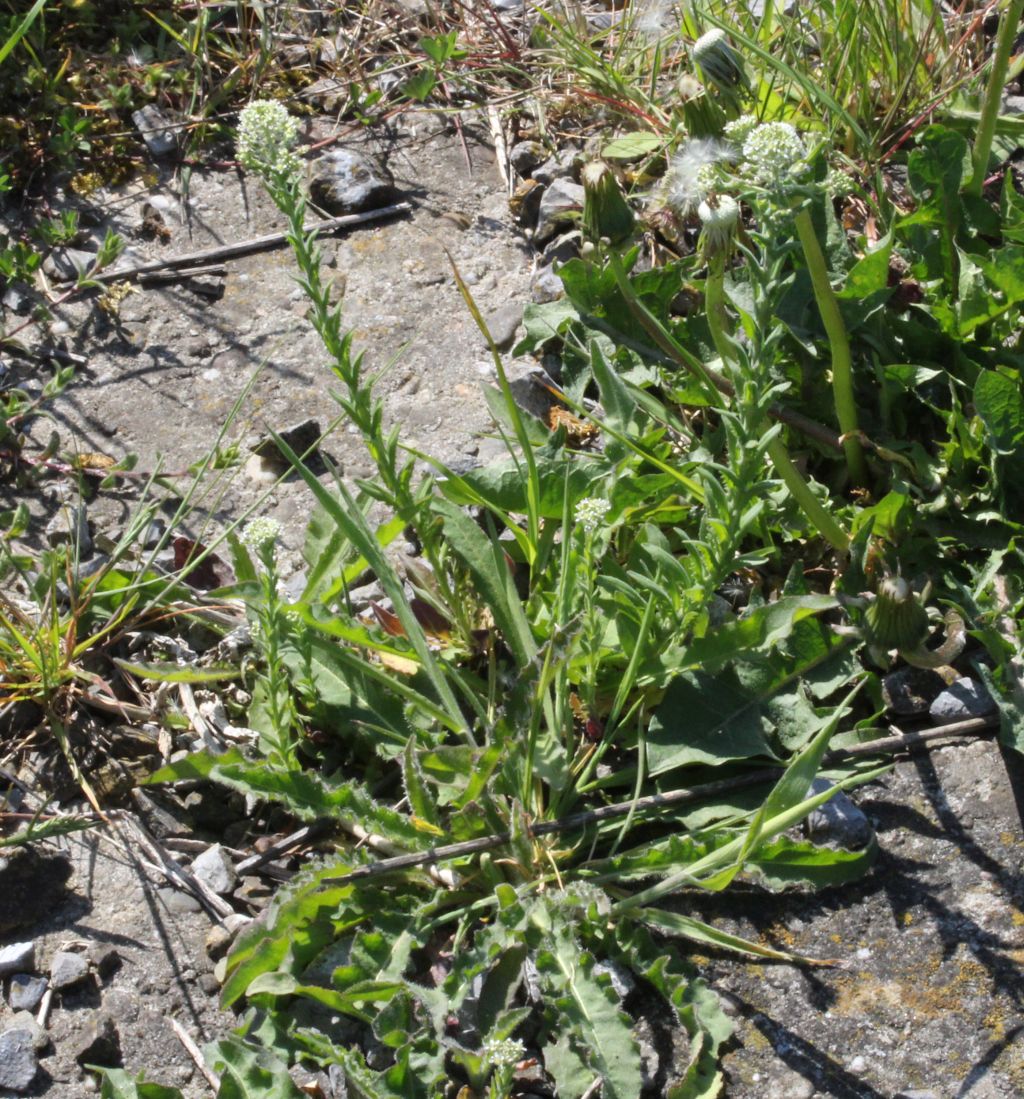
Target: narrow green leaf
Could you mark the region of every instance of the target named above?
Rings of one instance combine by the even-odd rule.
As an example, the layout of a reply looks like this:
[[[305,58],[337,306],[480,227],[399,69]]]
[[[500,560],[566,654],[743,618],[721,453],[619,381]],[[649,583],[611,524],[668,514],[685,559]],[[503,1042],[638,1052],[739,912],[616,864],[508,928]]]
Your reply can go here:
[[[114,657],[114,662],[123,670],[139,678],[171,683],[203,683],[216,682],[239,678],[243,672],[236,666],[214,666],[200,667],[184,666],[176,663],[148,662],[133,662]]]
[[[654,908],[640,908],[632,911],[631,916],[665,934],[682,937],[700,944],[760,958],[793,963],[821,964],[810,959],[773,949],[718,929],[700,920],[680,913]]]
[[[514,580],[505,560],[504,551],[496,538],[490,537],[460,508],[448,501],[438,499],[432,507],[442,518],[450,546],[468,568],[498,627],[514,655],[519,668],[526,667],[536,654],[537,646],[515,587]]]
[[[437,803],[427,783],[418,758],[416,738],[411,736],[407,741],[403,755],[403,783],[411,814],[440,831],[440,816]]]
[[[274,433],[275,443],[333,520],[366,559],[391,600],[394,609],[447,715],[449,727],[472,740],[472,734],[460,707],[431,650],[422,628],[409,606],[402,581],[377,541],[343,482],[337,481],[338,500],[332,496],[283,439]]]

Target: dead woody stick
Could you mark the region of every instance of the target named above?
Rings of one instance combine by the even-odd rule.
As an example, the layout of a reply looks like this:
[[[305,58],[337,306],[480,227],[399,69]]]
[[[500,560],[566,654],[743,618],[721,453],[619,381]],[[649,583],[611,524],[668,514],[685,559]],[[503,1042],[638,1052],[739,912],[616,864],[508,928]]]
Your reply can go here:
[[[97,282],[132,281],[143,275],[218,262],[280,247],[288,242],[288,233],[270,234],[231,244],[216,246],[131,267],[114,268],[88,275],[89,280]],[[374,210],[317,221],[304,225],[304,233],[316,232],[322,234],[364,223],[387,218],[409,212],[412,208],[409,203],[398,203]],[[67,285],[77,280],[64,280],[60,285]]]
[[[576,830],[630,813],[674,808],[721,793],[777,779],[785,769],[781,767],[765,767],[739,776],[710,782],[694,788],[677,790],[600,807],[594,810],[581,812],[556,820],[536,823],[528,829],[532,837]],[[853,758],[902,752],[938,739],[991,735],[999,720],[994,718],[977,718],[945,726],[893,735],[829,752],[823,761],[826,765]],[[509,842],[511,833],[503,832],[441,847],[400,855],[357,867],[345,875],[321,878],[321,884],[346,884],[353,881],[469,855],[499,847]]]

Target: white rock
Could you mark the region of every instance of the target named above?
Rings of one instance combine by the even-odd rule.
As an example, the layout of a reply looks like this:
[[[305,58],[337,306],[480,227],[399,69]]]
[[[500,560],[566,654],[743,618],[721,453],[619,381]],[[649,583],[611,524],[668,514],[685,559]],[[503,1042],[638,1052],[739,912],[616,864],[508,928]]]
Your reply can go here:
[[[237,881],[237,875],[231,858],[220,844],[215,844],[198,856],[191,864],[191,871],[196,878],[217,894],[227,894],[233,889]]]
[[[14,972],[30,973],[35,971],[35,942],[17,942],[0,948],[0,976],[5,976]]]

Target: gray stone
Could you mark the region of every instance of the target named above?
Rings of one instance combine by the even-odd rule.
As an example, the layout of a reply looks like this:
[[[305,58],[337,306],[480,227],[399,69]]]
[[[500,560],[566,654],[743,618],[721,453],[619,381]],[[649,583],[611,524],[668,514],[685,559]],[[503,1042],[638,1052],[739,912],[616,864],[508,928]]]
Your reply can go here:
[[[582,210],[584,199],[584,187],[565,178],[558,178],[547,187],[541,199],[536,229],[534,235],[534,243],[538,245],[544,243],[556,234],[560,227],[564,226],[574,213]]]
[[[391,175],[385,168],[363,154],[350,149],[336,148],[325,153],[315,161],[310,184],[310,193],[314,202],[333,215],[344,215],[390,204],[398,197]]]
[[[486,326],[496,346],[503,351],[511,347],[515,339],[516,332],[522,320],[523,314],[523,303],[509,302],[491,313],[485,318]]]
[[[228,952],[234,937],[230,929],[223,924],[214,924],[206,935],[205,948],[207,955],[214,960],[221,958]]]
[[[523,178],[531,178],[533,172],[545,159],[547,151],[542,143],[536,141],[528,140],[516,143],[509,151],[509,162],[516,173]]]
[[[106,981],[119,971],[122,965],[122,959],[116,947],[108,943],[95,943],[89,948],[88,957],[90,964],[102,981]]]
[[[198,900],[190,894],[168,887],[163,887],[157,890],[157,895],[161,903],[169,913],[179,915],[198,912],[202,909]]]
[[[575,176],[582,166],[583,156],[579,150],[570,146],[565,146],[557,154],[540,165],[533,171],[532,178],[545,185],[553,183],[557,178]]]
[[[233,629],[221,639],[217,646],[217,657],[225,661],[236,662],[240,661],[246,654],[252,650],[254,642],[251,629],[248,625],[244,624]]]
[[[15,314],[21,316],[29,315],[32,308],[32,301],[28,296],[14,286],[10,286],[5,291],[1,300],[4,307]]]
[[[544,303],[556,300],[564,296],[565,290],[562,282],[550,264],[538,269],[531,282],[531,300],[536,303]]]
[[[906,666],[884,676],[882,682],[882,693],[887,709],[898,716],[915,717],[927,713],[930,705],[945,689],[955,682],[959,675],[951,666],[945,666],[935,669],[924,669]]]
[[[12,1009],[32,1011],[38,1006],[45,992],[47,985],[46,978],[23,973],[16,973],[11,978],[8,996],[8,1002]]]
[[[0,948],[0,977],[15,973],[33,972],[35,968],[35,943],[30,941],[13,943]]]
[[[327,114],[335,114],[341,108],[345,107],[349,99],[349,84],[334,77],[327,76],[317,80],[299,93],[300,98],[312,104]],[[308,52],[304,46],[302,51],[307,53],[308,61]]]
[[[86,1025],[71,1043],[75,1060],[81,1065],[94,1064],[106,1067],[120,1067],[122,1058],[119,1034],[113,1019],[107,1012],[100,1010],[92,1013]]]
[[[865,1073],[868,1068],[868,1062],[863,1056],[857,1055],[849,1062],[847,1067],[849,1072],[858,1075]]]
[[[69,503],[60,507],[47,524],[45,534],[47,541],[51,547],[70,545],[75,548],[78,556],[84,559],[91,556],[93,548],[85,506],[80,503]]]
[[[217,894],[227,894],[233,889],[237,881],[237,874],[230,856],[220,844],[215,844],[195,858],[191,865],[191,872],[197,879]]]
[[[578,257],[583,234],[578,230],[574,230],[550,240],[543,249],[541,260],[546,264],[553,264],[556,268],[574,258]]]
[[[766,1099],[813,1099],[816,1090],[812,1081],[794,1073],[774,1081],[767,1092]]]
[[[827,843],[846,848],[854,849],[864,847],[872,838],[873,830],[866,816],[841,789],[808,816],[805,822],[805,829],[809,838],[818,843]],[[813,781],[808,792],[808,797],[832,788],[833,784],[827,779],[819,777]]]
[[[225,292],[226,282],[224,278],[216,275],[206,275],[189,278],[184,284],[186,288],[203,298],[213,301],[220,300]]]
[[[97,254],[74,248],[59,248],[51,252],[44,262],[43,267],[44,272],[61,279],[74,280],[92,268],[97,259]]]
[[[177,151],[178,143],[174,120],[154,105],[148,104],[132,113],[132,119],[150,153],[155,157],[168,156]]]
[[[623,964],[614,960],[597,962],[592,970],[595,975],[607,974],[610,978],[611,986],[618,997],[623,1000],[632,993],[636,987],[636,980],[633,973]]]
[[[50,967],[50,984],[53,989],[60,990],[71,987],[83,980],[88,975],[89,965],[87,960],[83,955],[66,951],[59,951],[54,955]]]
[[[1002,102],[1002,113],[1006,114],[1019,115],[1024,114],[1024,96],[1018,95],[1004,95]]]
[[[37,1052],[41,1052],[47,1048],[50,1043],[50,1037],[48,1033],[36,1020],[32,1013],[27,1010],[22,1010],[15,1013],[4,1027],[5,1032],[18,1030],[26,1032],[30,1035],[33,1047]]]
[[[37,1073],[38,1061],[31,1034],[24,1028],[6,1030],[0,1037],[0,1088],[17,1093],[24,1093],[29,1089]]]
[[[273,885],[260,877],[250,875],[242,878],[235,895],[240,900],[258,909],[265,908],[273,897],[275,891]]]
[[[933,721],[940,725],[951,724],[975,718],[985,717],[995,712],[998,707],[982,682],[968,677],[964,677],[959,679],[935,698],[929,709],[929,714]]]
[[[320,423],[312,417],[277,431],[278,437],[297,455],[301,457],[308,451],[311,456],[315,454],[322,432]],[[273,436],[268,434],[260,439],[252,448],[253,452],[261,457],[274,459],[279,461],[284,460],[284,455]]]

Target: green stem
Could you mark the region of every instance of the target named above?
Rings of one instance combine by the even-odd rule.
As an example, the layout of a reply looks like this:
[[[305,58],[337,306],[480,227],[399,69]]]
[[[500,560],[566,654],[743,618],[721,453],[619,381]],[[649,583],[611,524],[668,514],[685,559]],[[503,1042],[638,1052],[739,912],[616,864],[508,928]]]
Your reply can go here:
[[[767,445],[767,453],[777,473],[814,527],[839,553],[846,553],[849,548],[849,538],[817,498],[795,466],[781,437],[777,436]],[[726,310],[724,289],[725,255],[720,252],[708,258],[709,266],[705,287],[706,316],[714,345],[727,370],[733,365],[734,355],[729,336],[729,318]],[[766,416],[762,428],[767,431],[770,426]]]
[[[809,272],[815,297],[830,344],[832,359],[832,384],[835,408],[843,443],[850,480],[856,486],[862,487],[868,484],[868,472],[859,435],[857,408],[853,390],[852,364],[849,341],[838,303],[830,283],[825,258],[813,227],[809,210],[805,208],[795,211],[795,224]]]
[[[980,196],[986,174],[1007,75],[1010,54],[1024,14],[1024,0],[1010,0],[1002,17],[988,81],[984,95],[978,128],[972,152],[972,176],[965,190],[967,194]]]
[[[828,512],[814,494],[795,466],[781,437],[777,437],[768,444],[767,451],[774,467],[790,492],[819,533],[840,553],[848,553],[850,541],[847,535]]]

